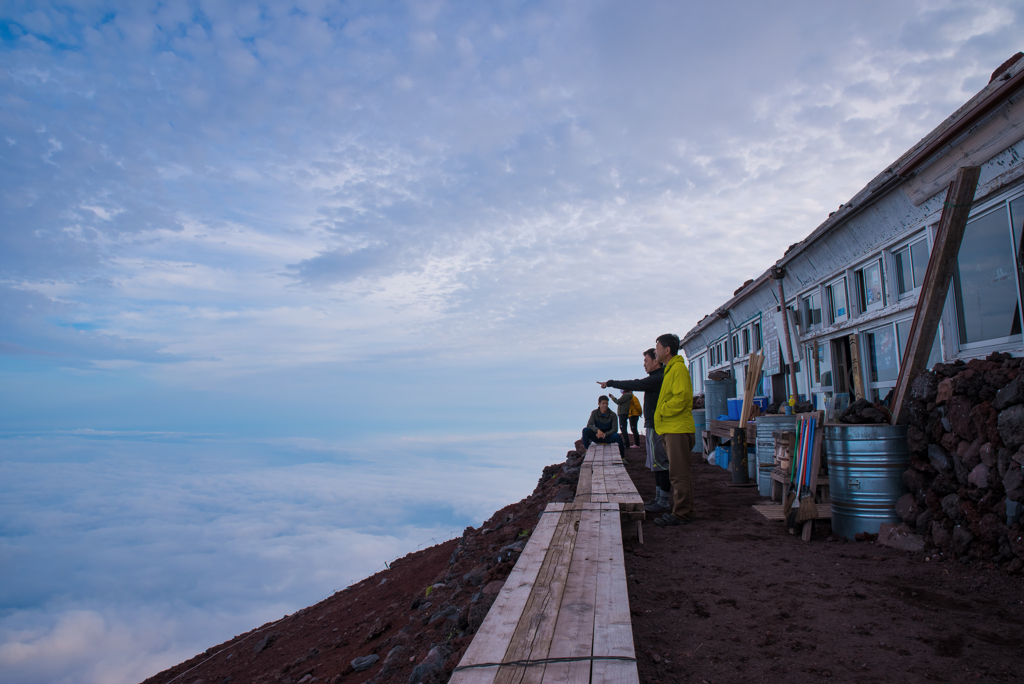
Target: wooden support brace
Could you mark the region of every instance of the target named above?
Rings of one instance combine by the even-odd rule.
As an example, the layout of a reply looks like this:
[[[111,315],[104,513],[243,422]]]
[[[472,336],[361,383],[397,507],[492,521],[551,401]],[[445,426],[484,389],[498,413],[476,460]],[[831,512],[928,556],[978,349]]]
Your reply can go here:
[[[950,184],[912,322],[903,363],[900,368],[891,408],[893,424],[899,424],[906,415],[903,408],[910,384],[919,373],[925,370],[957,261],[958,255],[980,174],[980,166],[967,166],[959,169],[955,180]]]

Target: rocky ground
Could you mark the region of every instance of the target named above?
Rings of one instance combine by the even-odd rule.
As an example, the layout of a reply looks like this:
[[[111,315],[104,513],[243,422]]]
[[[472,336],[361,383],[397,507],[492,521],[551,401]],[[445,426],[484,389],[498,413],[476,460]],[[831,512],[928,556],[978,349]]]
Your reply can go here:
[[[933,549],[913,555],[870,542],[834,540],[827,525],[819,525],[809,544],[788,533],[781,522],[767,522],[750,508],[761,500],[753,488],[732,488],[729,473],[693,457],[698,520],[689,526],[664,529],[645,521],[643,545],[628,540],[625,555],[640,679],[644,683],[823,681],[833,682],[1022,681],[1024,674],[1019,655],[1024,639],[1024,588],[1020,577],[993,563],[966,557],[956,560]],[[545,504],[552,501],[572,501],[581,458],[574,449],[563,463],[546,467],[533,495],[498,511],[479,528],[468,528],[462,537],[401,558],[385,570],[313,606],[225,642],[145,681],[152,684],[386,683],[446,682],[515,562]],[[643,447],[627,451],[627,468],[645,500],[653,494],[653,477],[644,467]]]

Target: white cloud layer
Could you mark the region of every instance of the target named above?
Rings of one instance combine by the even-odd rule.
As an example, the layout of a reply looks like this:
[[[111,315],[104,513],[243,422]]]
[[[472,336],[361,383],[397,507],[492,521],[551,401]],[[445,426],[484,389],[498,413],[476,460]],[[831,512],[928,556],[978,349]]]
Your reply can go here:
[[[530,435],[534,454],[524,458],[522,444],[510,445],[509,435],[370,441],[281,440],[237,441],[210,436],[123,434],[87,430],[65,435],[30,435],[2,440],[0,466],[0,607],[0,668],[8,682],[137,682],[214,644],[310,604],[378,570],[405,553],[451,538],[532,489],[541,467],[556,458],[566,435]]]

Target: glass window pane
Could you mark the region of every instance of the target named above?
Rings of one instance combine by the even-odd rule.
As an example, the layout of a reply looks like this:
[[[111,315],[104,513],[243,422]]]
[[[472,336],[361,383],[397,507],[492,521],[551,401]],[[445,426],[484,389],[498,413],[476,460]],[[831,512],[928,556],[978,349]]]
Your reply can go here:
[[[896,270],[895,275],[898,293],[901,295],[914,289],[912,277],[913,273],[911,262],[910,249],[905,249],[899,252],[893,254],[894,258]]]
[[[848,315],[845,279],[830,285],[828,289],[830,296],[830,305],[832,312],[833,321],[844,319]]]
[[[907,346],[909,342],[909,338],[912,319],[907,319],[897,323],[897,335],[899,342],[901,353],[900,355],[901,361],[906,358]],[[936,331],[926,368],[932,368],[936,364],[942,362],[940,338],[938,331]]]
[[[929,252],[927,244],[927,240],[921,240],[910,247],[910,253],[913,266],[913,278],[914,288],[922,286],[927,268],[929,257]]]
[[[755,323],[753,328],[754,332],[754,338],[755,350],[760,350],[762,346],[761,336],[760,325],[759,323]]]
[[[958,274],[954,281],[961,344],[979,342],[1020,333],[1017,286],[1005,210],[998,210],[967,223],[957,262]]]
[[[817,355],[813,370],[816,387],[832,387],[832,375],[831,360],[828,342],[818,342]],[[809,355],[813,357],[813,344],[810,349],[812,350]]]
[[[895,332],[892,325],[887,325],[873,330],[866,335],[869,349],[870,373],[870,379],[871,383],[880,382],[887,382],[896,380],[898,375],[898,366],[896,354],[896,347]]]
[[[821,312],[820,295],[816,293],[803,299],[803,303],[806,329],[821,325]]]
[[[862,270],[864,303],[866,308],[870,308],[879,304],[882,302],[882,283],[880,266],[878,262],[874,262]]]

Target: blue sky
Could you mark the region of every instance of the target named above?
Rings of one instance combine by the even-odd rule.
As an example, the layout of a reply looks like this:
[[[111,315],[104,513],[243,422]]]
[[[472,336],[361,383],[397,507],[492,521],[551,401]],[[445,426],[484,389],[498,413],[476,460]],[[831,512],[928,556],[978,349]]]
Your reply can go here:
[[[1022,10],[1017,2],[701,3],[684,2],[106,3],[0,2],[0,577],[0,668],[24,681],[134,682],[232,635],[314,601],[433,538],[446,537],[530,492],[542,465],[561,459],[595,400],[596,379],[641,375],[640,354],[662,331],[684,332],[986,84],[992,70],[1021,47]]]

